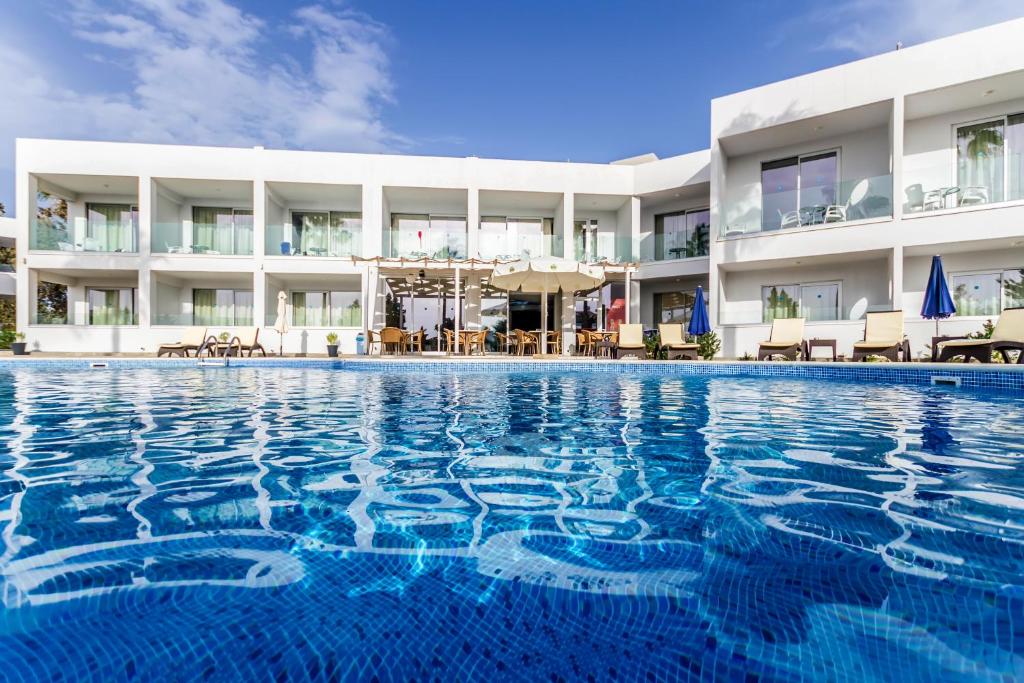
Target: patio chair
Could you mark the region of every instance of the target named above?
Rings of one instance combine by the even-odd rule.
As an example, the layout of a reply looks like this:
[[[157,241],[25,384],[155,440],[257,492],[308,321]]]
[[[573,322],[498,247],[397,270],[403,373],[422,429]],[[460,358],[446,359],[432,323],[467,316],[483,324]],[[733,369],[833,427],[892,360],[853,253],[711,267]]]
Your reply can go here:
[[[576,346],[575,350],[577,355],[589,356],[593,354],[593,347],[592,338],[588,330],[581,330],[576,332]]]
[[[440,337],[439,338],[439,350],[449,353],[454,352],[454,331],[447,329],[443,329]]]
[[[394,327],[384,327],[379,334],[382,353],[388,353],[389,351],[397,355],[403,353],[404,339],[404,333],[400,328]]]
[[[234,355],[234,349],[238,349],[238,356],[240,356],[245,352],[247,352],[248,357],[252,357],[255,351],[259,351],[263,357],[267,356],[265,349],[258,341],[259,327],[250,327],[248,328],[241,328],[224,346],[224,355],[229,356]]]
[[[425,336],[425,330],[421,328],[417,331],[404,333],[404,346],[407,351],[411,353],[414,352],[422,353]]]
[[[789,360],[807,359],[808,351],[804,336],[805,318],[777,318],[773,320],[769,340],[759,343],[757,360],[770,360],[774,357],[781,356]]]
[[[547,336],[545,353],[549,353],[560,354],[561,350],[561,331],[548,331]]]
[[[682,324],[659,324],[658,328],[661,348],[666,351],[666,359],[671,360],[699,360],[699,345],[695,343],[686,343]]]
[[[903,311],[893,311],[866,313],[864,340],[853,345],[852,361],[864,361],[871,356],[883,357],[894,362],[900,360],[901,353],[903,361],[910,361],[910,346],[904,335],[904,326]]]
[[[515,329],[513,333],[516,339],[516,351],[517,355],[523,356],[530,350],[535,353],[539,352],[539,345],[538,340],[535,336],[520,329]]]
[[[379,333],[368,329],[366,332],[366,345],[367,355],[372,355],[374,346],[378,346],[378,353],[380,350],[380,337]]]
[[[991,339],[958,339],[939,343],[939,362],[947,362],[962,355],[964,362],[969,362],[972,358],[982,363],[990,363],[994,352],[1000,352],[1005,363],[1011,363],[1010,350],[1018,350],[1016,364],[1024,364],[1024,307],[1004,309],[996,324]]]
[[[486,355],[486,341],[488,333],[488,328],[484,327],[479,331],[471,335],[467,335],[466,342],[467,347],[464,352],[468,355],[478,352],[482,355]]]
[[[207,339],[206,331],[206,327],[190,327],[185,330],[180,342],[168,344],[163,344],[158,348],[157,355],[159,357],[165,355],[176,355],[188,357],[191,350],[197,353]]]
[[[801,226],[801,221],[800,212],[797,210],[784,213],[780,210],[777,209],[780,219],[780,228],[785,229],[799,227]]]
[[[861,203],[867,195],[870,185],[868,179],[863,179],[855,185],[845,205],[831,205],[826,208],[824,218],[824,223],[844,222],[850,219],[850,209]]]
[[[621,359],[628,356],[632,356],[642,359],[646,359],[646,348],[643,337],[643,328],[642,324],[619,324],[618,342],[616,346],[616,358]]]
[[[968,206],[981,205],[989,203],[989,189],[984,186],[969,186],[964,188],[959,200],[959,206]]]

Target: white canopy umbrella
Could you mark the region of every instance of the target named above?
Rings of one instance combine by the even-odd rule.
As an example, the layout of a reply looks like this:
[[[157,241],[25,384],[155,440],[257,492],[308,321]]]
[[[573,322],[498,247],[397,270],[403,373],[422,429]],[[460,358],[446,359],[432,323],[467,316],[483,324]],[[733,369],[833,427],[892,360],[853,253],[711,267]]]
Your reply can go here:
[[[273,329],[279,333],[279,355],[283,356],[283,336],[290,330],[287,317],[287,295],[284,291],[278,293],[277,316]]]
[[[604,279],[603,271],[599,268],[575,261],[549,257],[496,264],[489,281],[492,286],[506,290],[541,294],[541,329],[540,350],[543,354],[546,350],[547,320],[547,293],[560,290],[573,293],[577,291],[591,289],[603,283]]]

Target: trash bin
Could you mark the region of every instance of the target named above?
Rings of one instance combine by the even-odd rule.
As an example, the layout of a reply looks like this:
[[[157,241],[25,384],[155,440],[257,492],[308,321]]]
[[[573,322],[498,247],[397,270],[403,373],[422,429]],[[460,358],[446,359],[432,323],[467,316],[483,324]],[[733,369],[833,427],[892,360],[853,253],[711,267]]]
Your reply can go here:
[[[356,355],[365,355],[365,337],[363,333],[359,333],[356,337]]]

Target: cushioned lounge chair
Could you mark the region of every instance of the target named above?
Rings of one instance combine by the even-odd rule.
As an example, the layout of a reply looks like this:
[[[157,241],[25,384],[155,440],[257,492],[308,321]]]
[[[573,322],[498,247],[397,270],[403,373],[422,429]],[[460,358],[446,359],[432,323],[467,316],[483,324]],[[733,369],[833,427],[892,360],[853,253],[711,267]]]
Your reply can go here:
[[[947,341],[939,344],[939,362],[947,362],[961,355],[966,363],[972,358],[982,363],[991,362],[993,352],[1000,352],[1005,363],[1011,363],[1010,350],[1018,350],[1017,364],[1024,364],[1024,308],[1008,308],[1003,311],[996,324],[991,339],[964,339]]]
[[[262,356],[266,357],[266,353],[264,348],[258,341],[259,327],[240,328],[224,347],[224,356],[234,355],[237,350],[239,356],[247,353],[248,357],[252,357],[255,351],[259,351]]]
[[[910,349],[909,344],[904,335],[904,324],[903,311],[874,312],[866,315],[864,340],[853,345],[852,361],[863,361],[872,356],[884,357],[893,362],[899,360],[910,361]]]
[[[191,350],[197,352],[206,340],[206,327],[190,327],[185,330],[180,342],[169,344],[164,344],[159,347],[157,353],[158,357],[164,355],[176,355],[188,357]]]
[[[757,356],[758,360],[769,360],[776,356],[781,356],[789,360],[807,359],[808,355],[806,342],[804,336],[805,318],[778,318],[773,320],[769,340],[760,343]]]
[[[616,357],[620,359],[627,356],[634,356],[641,359],[646,359],[646,349],[643,338],[643,326],[640,324],[620,324],[619,329],[619,336],[618,343],[616,347]]]
[[[660,347],[666,351],[667,360],[699,360],[699,345],[695,343],[689,343],[685,342],[682,324],[659,324]]]

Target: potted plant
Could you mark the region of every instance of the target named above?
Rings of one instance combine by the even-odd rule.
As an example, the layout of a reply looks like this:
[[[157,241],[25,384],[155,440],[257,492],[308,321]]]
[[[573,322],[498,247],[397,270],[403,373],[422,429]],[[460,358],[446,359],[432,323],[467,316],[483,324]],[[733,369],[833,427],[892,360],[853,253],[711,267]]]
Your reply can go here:
[[[11,343],[11,348],[14,355],[28,355],[26,337],[24,333],[18,332],[15,335],[15,341]]]
[[[339,338],[336,332],[331,332],[326,335],[328,357],[334,358],[338,356],[338,344]]]

